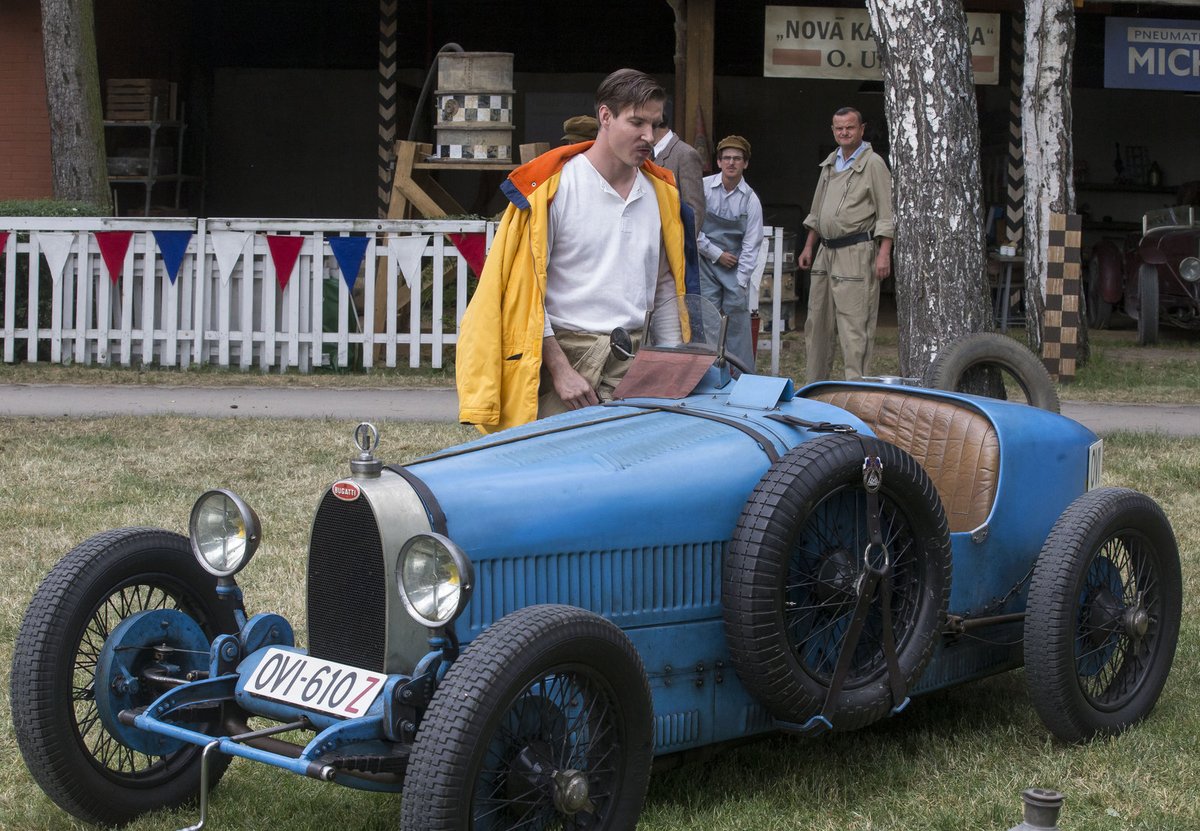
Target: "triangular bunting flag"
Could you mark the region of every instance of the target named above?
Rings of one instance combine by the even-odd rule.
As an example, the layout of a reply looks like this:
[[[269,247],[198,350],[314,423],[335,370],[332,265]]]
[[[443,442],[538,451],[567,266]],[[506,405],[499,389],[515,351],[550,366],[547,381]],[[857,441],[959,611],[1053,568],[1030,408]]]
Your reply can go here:
[[[447,234],[451,241],[466,260],[468,265],[477,277],[481,275],[486,256],[485,248],[486,244],[486,233],[451,233]]]
[[[288,236],[268,235],[267,240],[272,259],[275,266],[277,281],[281,290],[286,289],[288,283],[305,239],[303,236]]]
[[[163,263],[167,270],[169,280],[173,284],[176,279],[187,247],[192,236],[192,232],[187,230],[179,230],[175,231],[152,231],[162,257]]]
[[[94,235],[100,249],[101,255],[113,284],[117,283],[122,271],[126,255],[133,233],[132,231],[97,231]]]
[[[420,267],[421,257],[429,241],[428,237],[420,235],[412,236],[390,237],[388,243],[389,255],[397,261],[398,267],[408,287],[412,289],[415,281],[419,291],[420,283]]]
[[[6,246],[7,240],[10,232],[0,232],[0,255],[2,255]]]
[[[61,277],[68,257],[75,242],[75,234],[67,232],[38,233],[38,244],[46,259],[52,278],[56,284]]]
[[[222,285],[226,285],[236,265],[252,238],[251,234],[247,232],[212,230],[209,234],[216,259]]]
[[[336,236],[327,239],[349,290],[353,291],[369,242],[369,238],[364,236],[359,237],[351,236]]]

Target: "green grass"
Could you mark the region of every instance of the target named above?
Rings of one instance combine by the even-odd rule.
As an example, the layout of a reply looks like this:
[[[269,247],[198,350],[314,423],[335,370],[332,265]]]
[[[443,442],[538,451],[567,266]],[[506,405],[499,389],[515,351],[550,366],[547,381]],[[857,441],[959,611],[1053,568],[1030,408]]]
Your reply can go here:
[[[1020,821],[1020,790],[1032,786],[1057,788],[1068,796],[1060,826],[1073,831],[1200,829],[1200,804],[1193,798],[1200,771],[1194,736],[1200,734],[1200,544],[1200,440],[1119,433],[1107,439],[1105,484],[1133,486],[1160,501],[1173,523],[1183,552],[1184,622],[1175,667],[1159,706],[1145,723],[1117,738],[1072,748],[1051,740],[1027,701],[1022,672],[1012,673],[918,698],[905,713],[861,731],[812,739],[778,736],[717,754],[708,760],[652,776],[641,827],[653,831],[695,829],[1004,830]],[[0,420],[0,590],[8,600],[0,610],[0,667],[11,667],[13,641],[25,606],[42,576],[62,554],[89,535],[114,527],[145,524],[183,531],[192,500],[203,488],[228,485],[244,495],[260,512],[265,532],[263,549],[241,579],[249,612],[277,611],[296,623],[303,639],[305,548],[311,514],[321,487],[347,473],[353,421],[236,421],[156,417],[78,420]],[[213,829],[382,829],[396,827],[400,800],[306,780],[257,764],[236,760],[215,793],[209,820]],[[43,796],[23,767],[12,734],[8,681],[0,694],[0,754],[10,762],[0,769],[0,829],[67,829],[80,827]],[[381,456],[398,463],[476,434],[456,425],[382,424]],[[194,810],[146,816],[131,826],[136,831],[179,827],[197,821]]]

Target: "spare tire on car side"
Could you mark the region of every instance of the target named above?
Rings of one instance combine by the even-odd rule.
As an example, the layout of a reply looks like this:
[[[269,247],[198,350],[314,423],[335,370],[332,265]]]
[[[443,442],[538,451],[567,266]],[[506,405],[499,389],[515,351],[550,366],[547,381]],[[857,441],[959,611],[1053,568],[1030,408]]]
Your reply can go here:
[[[932,388],[950,391],[962,391],[962,384],[968,372],[977,369],[995,369],[1007,372],[1016,380],[1029,404],[1053,412],[1060,412],[1060,404],[1055,385],[1038,356],[1022,344],[1004,335],[993,333],[973,333],[958,339],[948,346],[931,365],[926,376],[926,385]]]
[[[826,716],[834,729],[858,729],[888,714],[897,703],[883,643],[882,608],[876,595],[835,701],[825,706],[865,571],[863,546],[867,540],[867,495],[863,482],[864,458],[877,454],[883,466],[883,482],[879,492],[880,526],[890,560],[891,610],[900,689],[908,690],[920,676],[929,659],[949,601],[951,557],[947,520],[934,485],[915,459],[897,447],[874,437],[845,434],[820,437],[795,447],[771,467],[756,486],[743,509],[724,563],[722,587],[725,630],[733,664],[744,684],[777,720],[800,724],[819,714]]]

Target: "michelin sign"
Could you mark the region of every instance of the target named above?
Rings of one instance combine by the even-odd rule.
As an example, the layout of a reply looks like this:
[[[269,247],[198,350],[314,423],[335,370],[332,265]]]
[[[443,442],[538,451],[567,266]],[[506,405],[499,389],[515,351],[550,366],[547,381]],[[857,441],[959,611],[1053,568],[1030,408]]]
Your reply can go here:
[[[1200,92],[1200,21],[1135,18],[1107,18],[1106,23],[1105,46],[1105,87],[1189,91]]]

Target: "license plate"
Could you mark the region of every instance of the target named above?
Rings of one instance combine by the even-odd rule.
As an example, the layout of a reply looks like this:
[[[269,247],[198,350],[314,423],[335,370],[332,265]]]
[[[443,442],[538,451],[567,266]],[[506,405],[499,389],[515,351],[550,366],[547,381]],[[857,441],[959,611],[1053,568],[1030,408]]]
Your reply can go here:
[[[273,647],[269,649],[257,666],[244,688],[250,694],[345,718],[361,717],[366,712],[382,690],[386,675]]]

